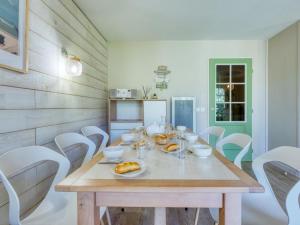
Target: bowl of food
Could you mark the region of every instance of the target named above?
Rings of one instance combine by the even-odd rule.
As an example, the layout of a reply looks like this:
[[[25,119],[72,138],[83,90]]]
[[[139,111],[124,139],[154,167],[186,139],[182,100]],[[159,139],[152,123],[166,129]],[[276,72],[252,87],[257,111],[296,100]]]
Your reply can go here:
[[[187,133],[186,135],[185,133],[185,138],[190,144],[194,144],[198,139],[198,135],[191,133]]]
[[[168,143],[168,136],[165,134],[158,134],[154,136],[155,143],[159,144],[160,145],[164,145]]]
[[[201,158],[205,158],[209,157],[212,153],[212,147],[208,145],[198,144],[194,144],[196,145],[192,145],[191,148],[190,148],[193,153],[197,156]]]
[[[124,147],[120,146],[109,146],[111,147],[106,147],[103,151],[104,156],[107,160],[111,161],[109,160],[115,160],[120,159],[123,155],[124,151]]]
[[[132,133],[126,133],[121,135],[121,139],[123,142],[124,143],[130,143],[135,141],[136,139],[136,134]]]

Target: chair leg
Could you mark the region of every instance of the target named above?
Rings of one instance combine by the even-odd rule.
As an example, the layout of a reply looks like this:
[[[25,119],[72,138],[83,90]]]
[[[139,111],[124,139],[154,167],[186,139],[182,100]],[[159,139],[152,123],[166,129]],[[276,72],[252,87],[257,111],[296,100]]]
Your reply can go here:
[[[102,219],[100,221],[100,225],[105,225]]]
[[[107,218],[108,225],[111,225],[111,221],[110,214],[108,208],[107,208],[105,213]]]
[[[194,225],[197,225],[198,223],[199,216],[200,210],[200,208],[197,208],[195,219],[195,221]]]

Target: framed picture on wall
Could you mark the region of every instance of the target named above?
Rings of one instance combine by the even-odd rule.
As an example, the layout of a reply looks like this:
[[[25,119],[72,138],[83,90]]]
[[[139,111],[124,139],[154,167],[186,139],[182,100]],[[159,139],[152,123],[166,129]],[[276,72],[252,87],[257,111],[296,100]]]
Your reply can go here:
[[[29,4],[29,0],[0,0],[1,4],[0,5],[0,67],[12,70],[19,72],[24,73],[28,72],[28,36]]]

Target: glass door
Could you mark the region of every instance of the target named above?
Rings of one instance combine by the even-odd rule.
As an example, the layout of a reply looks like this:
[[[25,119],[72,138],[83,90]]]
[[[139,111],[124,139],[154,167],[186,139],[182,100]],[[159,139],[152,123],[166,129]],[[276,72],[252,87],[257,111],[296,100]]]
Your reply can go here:
[[[223,126],[226,130],[226,136],[232,133],[245,133],[252,136],[252,97],[251,99],[252,91],[252,59],[210,59],[210,88],[209,92],[210,104],[210,126]],[[239,150],[233,146],[225,146],[225,155],[232,160]],[[212,138],[211,142],[216,142]]]

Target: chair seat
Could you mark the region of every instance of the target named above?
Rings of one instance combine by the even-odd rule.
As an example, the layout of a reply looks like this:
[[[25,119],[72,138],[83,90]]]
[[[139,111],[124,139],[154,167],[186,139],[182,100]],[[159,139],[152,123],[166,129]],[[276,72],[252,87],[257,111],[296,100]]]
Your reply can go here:
[[[38,206],[36,210],[23,220],[22,221],[22,225],[77,225],[77,198],[76,193],[54,193],[48,197]],[[106,207],[100,207],[100,219],[105,214]]]

